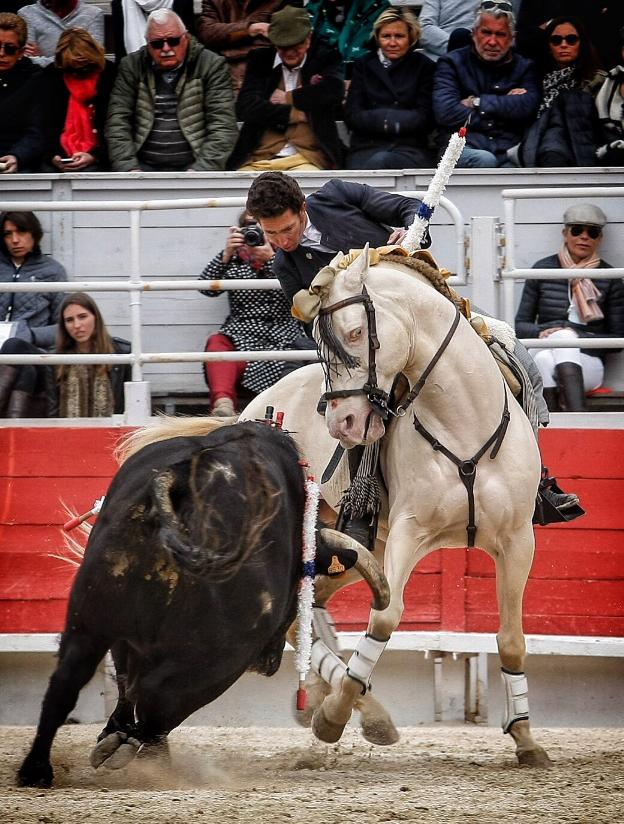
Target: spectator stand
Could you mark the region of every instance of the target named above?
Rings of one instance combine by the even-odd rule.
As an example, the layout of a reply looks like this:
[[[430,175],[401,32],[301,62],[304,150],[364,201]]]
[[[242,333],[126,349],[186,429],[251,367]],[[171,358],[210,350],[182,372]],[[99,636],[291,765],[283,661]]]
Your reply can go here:
[[[622,723],[617,684],[621,683],[624,595],[621,536],[624,525],[619,504],[624,490],[624,415],[618,413],[554,415],[553,425],[540,434],[546,462],[556,469],[563,486],[579,492],[590,514],[577,522],[538,530],[538,548],[525,603],[525,628],[529,634],[530,670],[538,723],[574,723],[581,714],[585,723]],[[145,272],[169,293],[146,291],[159,310],[144,316],[144,349],[169,348],[174,355],[162,366],[169,371],[183,349],[195,361],[201,360],[209,301],[196,301],[192,291],[170,291],[207,284],[187,282],[222,244],[225,227],[231,223],[249,184],[249,175],[129,176],[99,175],[70,177],[53,175],[8,180],[2,206],[22,205],[25,184],[33,206],[48,222],[48,241],[55,256],[67,263],[76,288],[94,289],[98,281],[105,284],[106,317],[118,320],[117,333],[128,330],[133,309],[119,288],[119,272],[137,274],[138,281],[124,283],[124,290],[142,297]],[[58,558],[62,498],[79,511],[86,511],[101,494],[114,470],[109,450],[124,421],[11,421],[0,427],[3,480],[9,492],[0,526],[3,537],[0,553],[0,635],[2,692],[10,687],[7,720],[33,723],[40,691],[32,686],[48,676],[72,571]],[[386,683],[402,724],[431,721],[485,720],[487,683],[495,678],[498,664],[493,654],[496,613],[492,566],[484,553],[441,549],[418,566],[407,590],[405,616],[375,686],[382,698]],[[564,197],[578,198],[579,172],[528,174],[525,169],[518,175],[497,172],[456,174],[447,194],[464,216],[460,222],[469,235],[466,285],[458,288],[489,312],[503,307],[508,272],[518,275],[557,240]],[[558,188],[549,203],[546,195],[502,229],[496,216],[504,211],[500,192],[557,177]],[[333,608],[347,648],[365,625],[369,598],[356,586],[337,598]],[[434,251],[441,263],[453,270],[459,250],[455,223],[442,211],[435,216]],[[399,174],[377,173],[356,178],[392,191],[423,191],[431,174],[426,170]],[[611,221],[604,254],[615,263],[620,262],[618,219],[612,200],[597,200],[596,190],[587,187],[582,193],[603,206]],[[142,209],[144,202],[181,193],[203,197],[202,208]],[[236,703],[232,723],[241,722],[241,706],[250,707],[249,693],[234,693],[225,700]],[[92,690],[92,708],[82,718],[101,719],[100,679]],[[583,182],[622,183],[618,174],[590,172]],[[189,318],[197,307],[200,346],[190,346]],[[306,192],[316,189],[328,177],[310,173],[300,178]],[[488,695],[489,717],[496,724],[497,695]],[[63,455],[45,446],[56,442],[59,428],[63,431]],[[118,200],[134,199],[130,223]],[[52,200],[63,200],[63,211],[44,212]],[[283,671],[287,696],[291,663],[288,655]],[[178,280],[171,281],[171,260],[179,267]],[[218,707],[202,716],[214,724]],[[427,652],[429,659],[414,658],[413,649]],[[564,689],[568,702],[553,701]],[[241,689],[257,690],[257,681]]]

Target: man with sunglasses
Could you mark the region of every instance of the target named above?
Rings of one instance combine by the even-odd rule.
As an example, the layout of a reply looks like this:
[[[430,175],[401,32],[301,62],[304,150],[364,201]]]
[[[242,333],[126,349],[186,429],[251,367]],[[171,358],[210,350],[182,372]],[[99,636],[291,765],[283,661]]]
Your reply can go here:
[[[523,338],[548,338],[553,341],[590,337],[624,337],[624,282],[620,279],[589,279],[581,277],[570,280],[526,280],[515,321],[516,333]],[[533,350],[533,357],[540,371],[544,387],[544,396],[551,411],[583,411],[585,407],[585,393],[601,386],[604,373],[604,359],[609,350],[566,348]],[[563,243],[558,253],[540,260],[533,267],[542,269],[577,269],[612,268],[598,253],[607,219],[603,211],[595,205],[582,203],[568,208],[564,214]]]
[[[232,88],[229,72],[224,58],[205,49],[187,32],[181,18],[170,9],[160,9],[149,14],[146,31],[146,46],[122,58],[108,108],[106,131],[112,168],[116,171],[222,171],[237,135]]]
[[[495,168],[515,165],[507,153],[521,141],[525,128],[534,120],[540,101],[539,81],[534,63],[513,52],[514,20],[511,0],[481,0],[472,31],[472,44],[452,51],[439,59],[434,78],[433,104],[436,121],[441,128],[453,133],[469,119],[466,147],[458,162],[458,168]]]

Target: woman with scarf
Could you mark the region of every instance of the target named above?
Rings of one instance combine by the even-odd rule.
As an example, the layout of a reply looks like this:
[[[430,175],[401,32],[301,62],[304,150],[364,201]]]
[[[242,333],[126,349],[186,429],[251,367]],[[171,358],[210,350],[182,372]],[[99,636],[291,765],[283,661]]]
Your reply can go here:
[[[572,17],[562,16],[551,20],[544,30],[545,54],[542,63],[542,89],[543,99],[535,122],[529,129],[519,147],[519,158],[523,167],[545,167],[594,166],[596,161],[597,120],[594,107],[594,98],[606,76],[604,72],[598,69],[596,54],[581,21]]]
[[[346,162],[347,169],[396,169],[432,167],[433,159],[428,149],[428,135],[433,127],[432,97],[434,62],[413,49],[420,35],[419,23],[411,12],[397,8],[389,8],[376,19],[373,28],[377,51],[358,58],[353,65],[353,74],[345,106],[345,120],[351,132],[350,146]]]
[[[84,29],[72,28],[60,35],[53,63],[44,70],[45,129],[46,133],[45,165],[47,171],[68,172],[97,171],[109,169],[104,130],[109,99],[116,73],[115,65],[105,60],[104,48]]]
[[[78,363],[46,367],[47,416],[64,418],[85,417],[107,417],[124,412],[124,383],[131,380],[131,366],[127,364],[83,364]],[[128,341],[110,335],[97,305],[89,295],[79,292],[67,296],[62,303],[57,333],[55,354],[127,354],[132,350]]]
[[[290,306],[281,289],[265,290],[236,290],[228,292],[229,314],[217,333],[208,338],[206,352],[243,350],[252,351],[297,348],[305,337],[304,328],[291,316]],[[200,275],[200,279],[215,280],[273,278],[272,263],[275,252],[264,237],[261,229],[246,211],[240,215],[238,226],[231,226],[224,250],[215,256]],[[205,365],[205,377],[209,389],[213,415],[224,417],[236,415],[238,385],[255,394],[269,387],[283,375],[286,363],[273,361],[207,361]],[[221,291],[212,290],[200,292],[207,297],[222,295]]]
[[[624,337],[624,282],[620,279],[590,279],[581,276],[570,280],[526,280],[515,320],[515,328],[518,338],[548,338],[553,341],[592,337]],[[541,374],[544,386],[544,395],[550,411],[583,411],[585,407],[585,393],[601,386],[604,374],[604,358],[612,349],[551,348],[531,351]],[[591,204],[581,204],[570,207],[564,214],[563,243],[558,253],[538,261],[533,268],[546,269],[574,269],[583,270],[612,267],[597,254],[607,220],[601,208]]]

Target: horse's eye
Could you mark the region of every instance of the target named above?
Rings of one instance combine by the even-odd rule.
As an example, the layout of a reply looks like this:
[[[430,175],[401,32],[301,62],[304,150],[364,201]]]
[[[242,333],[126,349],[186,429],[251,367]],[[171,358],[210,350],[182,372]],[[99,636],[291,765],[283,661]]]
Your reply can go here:
[[[361,327],[351,331],[348,336],[349,343],[357,343],[362,335],[362,331]]]

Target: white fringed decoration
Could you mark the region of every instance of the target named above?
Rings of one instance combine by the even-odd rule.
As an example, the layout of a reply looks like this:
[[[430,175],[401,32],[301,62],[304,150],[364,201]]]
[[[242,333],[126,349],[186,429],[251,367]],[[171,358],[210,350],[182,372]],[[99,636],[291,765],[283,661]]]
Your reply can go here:
[[[421,242],[434,211],[437,206],[466,143],[466,128],[462,127],[458,132],[453,134],[442,157],[413,222],[400,245],[411,254],[421,248]]]
[[[316,528],[320,494],[320,488],[313,478],[308,477],[305,482],[306,499],[303,522],[303,569],[298,601],[298,617],[297,646],[295,656],[295,667],[299,675],[299,688],[297,692],[297,709],[301,710],[305,709],[305,692],[304,685],[306,676],[310,668],[312,641],[313,610],[316,544]]]

